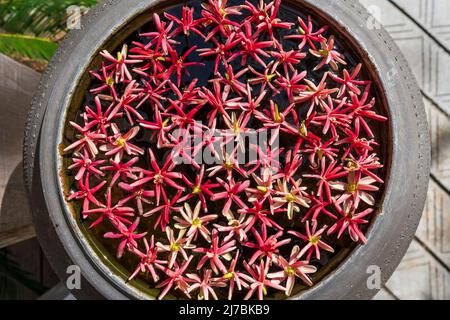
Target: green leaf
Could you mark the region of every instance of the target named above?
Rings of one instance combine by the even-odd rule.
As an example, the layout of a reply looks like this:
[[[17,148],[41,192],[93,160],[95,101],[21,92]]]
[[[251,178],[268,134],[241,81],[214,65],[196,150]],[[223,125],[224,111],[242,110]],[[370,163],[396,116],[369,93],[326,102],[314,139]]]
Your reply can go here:
[[[9,0],[0,0],[0,28],[3,32],[21,34],[28,34],[36,36],[41,36],[50,37],[62,31],[66,31],[67,9],[71,6],[75,5],[81,7],[88,8],[96,4],[97,0]]]
[[[14,34],[0,34],[0,52],[7,55],[12,55],[16,54],[33,59],[39,59],[50,60],[56,50],[58,46],[57,44],[48,39],[30,36]]]

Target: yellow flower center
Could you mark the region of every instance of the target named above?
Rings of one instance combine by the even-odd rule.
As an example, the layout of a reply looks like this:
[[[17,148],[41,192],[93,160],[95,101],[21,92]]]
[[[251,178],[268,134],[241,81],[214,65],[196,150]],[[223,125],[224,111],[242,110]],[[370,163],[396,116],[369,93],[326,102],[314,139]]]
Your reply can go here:
[[[285,200],[289,202],[295,202],[295,196],[290,193],[285,196]]]
[[[289,276],[294,276],[295,274],[295,269],[291,266],[287,266],[285,269],[286,274]]]
[[[314,245],[318,243],[320,241],[321,237],[319,236],[312,236],[309,241],[310,241],[310,243]]]
[[[233,168],[233,164],[230,162],[225,162],[224,164],[224,168],[228,170],[234,169]]]
[[[229,225],[235,228],[239,226],[240,224],[241,223],[237,220],[233,220],[229,222]]]
[[[358,164],[354,161],[351,159],[347,159],[347,162],[346,167],[351,170],[354,170],[358,169]]]
[[[116,143],[119,147],[123,148],[125,146],[126,142],[126,140],[122,137],[121,137],[117,139]]]
[[[319,159],[322,160],[322,159],[324,155],[324,153],[322,149],[318,148],[316,151],[316,153]]]
[[[113,77],[107,77],[106,80],[106,84],[111,87],[112,86],[113,86],[115,82]]]
[[[347,183],[346,190],[347,192],[351,193],[355,192],[358,188],[358,184],[356,183],[349,183],[348,185]]]
[[[299,25],[298,30],[298,32],[303,35],[307,34],[306,33],[303,28],[302,29]]]
[[[320,51],[319,49],[319,54],[324,57],[327,57],[328,56],[330,52],[327,50],[321,49]]]
[[[202,221],[198,218],[194,219],[192,222],[192,226],[197,227],[201,226],[202,225]]]
[[[273,74],[267,75],[266,78],[267,82],[270,82],[275,76],[276,78],[276,74],[274,72]]]
[[[228,280],[232,278],[233,278],[234,275],[233,272],[229,272],[225,274],[224,274],[223,278]]]
[[[180,250],[180,246],[179,244],[175,242],[176,243],[172,243],[170,247],[170,250],[174,252],[178,252]]]
[[[194,186],[192,193],[195,195],[197,195],[201,193],[201,189],[200,186]]]

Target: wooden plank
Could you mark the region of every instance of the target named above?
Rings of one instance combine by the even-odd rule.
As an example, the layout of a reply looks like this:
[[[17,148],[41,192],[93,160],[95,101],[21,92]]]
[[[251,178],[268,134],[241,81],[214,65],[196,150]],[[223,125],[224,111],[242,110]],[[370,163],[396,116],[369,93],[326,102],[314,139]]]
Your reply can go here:
[[[450,37],[446,40],[442,31],[450,26],[449,11],[442,8],[449,5],[449,1],[419,0],[364,0],[360,1],[367,7],[386,28],[407,58],[425,96],[424,100],[430,127],[432,147],[432,179],[430,183],[426,205],[415,239],[400,266],[386,285],[386,289],[381,291],[375,299],[397,298],[402,299],[448,299],[450,295],[450,275],[449,271],[450,259],[450,218],[448,214],[450,206],[450,121],[450,87],[447,80],[450,75],[450,56],[448,52]]]
[[[22,178],[22,143],[26,117],[33,93],[38,84],[40,76],[37,72],[0,54],[0,110],[1,114],[0,121],[0,232],[0,247],[28,238],[32,235],[31,226],[32,222]]]
[[[430,131],[432,148],[432,167],[431,169],[434,176],[439,182],[445,189],[450,190],[450,118],[428,99],[425,97],[424,101],[428,119]]]
[[[395,296],[401,299],[426,300],[446,300],[450,299],[450,274],[441,264],[437,263],[433,256],[418,242],[414,240],[409,248],[407,253],[396,271],[387,283],[386,286]]]
[[[448,49],[450,49],[450,1],[442,0],[390,0],[394,3],[421,27],[431,34],[436,40]]]
[[[450,87],[447,82],[450,77],[450,56],[447,49],[442,47],[431,37],[425,32],[411,19],[403,13],[388,0],[361,0],[360,2],[375,14],[376,18],[382,23],[398,45],[408,61],[416,77],[423,92],[434,101],[450,115]]]

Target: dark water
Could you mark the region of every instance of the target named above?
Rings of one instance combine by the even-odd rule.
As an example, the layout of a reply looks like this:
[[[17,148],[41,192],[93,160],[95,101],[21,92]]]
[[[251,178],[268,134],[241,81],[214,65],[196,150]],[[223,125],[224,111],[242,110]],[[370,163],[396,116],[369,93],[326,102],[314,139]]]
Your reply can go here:
[[[323,240],[331,245],[335,250],[334,254],[322,251],[320,261],[313,258],[310,263],[318,267],[319,272],[312,277],[315,283],[326,274],[330,266],[339,262],[337,256],[343,256],[352,249],[354,245],[345,235],[339,240],[335,239],[334,234],[330,237],[324,236]],[[189,57],[189,61],[199,61],[205,63],[204,67],[189,67],[190,76],[184,75],[182,81],[182,86],[187,85],[195,78],[199,79],[198,86],[207,86],[210,79],[214,78],[214,60],[201,58],[195,50]],[[297,26],[297,16],[301,16],[307,22],[307,11],[303,8],[296,8],[286,5],[282,5],[278,14],[283,20],[296,23],[290,31],[281,31],[278,36],[286,52],[295,48],[299,42],[284,40],[282,36],[295,32]],[[117,241],[103,238],[103,234],[112,228],[105,222],[96,228],[88,231],[94,237],[96,242],[101,244],[105,253],[111,257],[115,257]],[[344,54],[347,64],[347,69],[352,70],[360,61],[355,50],[336,35],[336,50]],[[195,45],[201,48],[211,46],[212,42],[204,43],[202,38],[193,33],[188,37],[180,36],[175,39],[180,42],[179,49],[180,56],[189,48]],[[155,214],[153,217],[142,219],[139,228],[139,232],[145,231],[155,235],[155,240],[165,242],[165,236],[158,227],[155,231],[152,227],[157,217]],[[274,220],[286,229],[294,229],[304,233],[304,224],[300,224],[300,219],[288,220],[285,214],[279,214]],[[153,150],[157,150],[155,142],[145,130],[141,130],[134,143],[147,150],[151,146]],[[148,32],[154,30],[152,21],[148,21],[133,34],[126,42],[131,49],[133,41],[145,42],[149,40],[139,37],[140,33]],[[113,263],[117,263],[125,270],[133,272],[138,262],[133,255],[125,254],[123,258]],[[387,132],[387,125],[368,121],[376,135],[375,139],[381,143],[385,142],[385,136],[379,132]],[[273,100],[282,108],[288,105],[287,97],[283,94],[274,97],[268,93],[262,105],[269,105],[269,99]],[[309,72],[307,78],[318,85],[324,73],[331,70],[327,66],[314,73]],[[309,56],[298,65],[301,70],[312,70],[317,63],[317,59]],[[291,138],[282,133],[280,137],[281,147],[291,150],[296,142]],[[180,170],[193,182],[198,172],[191,166],[181,165]],[[221,213],[223,205],[223,201],[209,202],[209,213]],[[282,247],[280,253],[284,256],[288,256],[293,245],[297,244],[304,245],[294,238],[291,243]],[[297,107],[299,119],[304,119],[309,106],[309,102]],[[143,106],[138,110],[145,119],[153,120],[153,116],[150,109]],[[189,5],[195,8],[195,18],[199,18],[201,10],[200,1],[190,1]],[[182,4],[165,10],[175,16],[181,16]],[[93,95],[87,92],[82,106],[87,105],[94,106]],[[241,257],[249,258],[251,251],[237,243],[238,249],[242,252]],[[149,165],[147,153],[136,165],[146,169]],[[122,189],[115,187],[113,197],[113,202],[123,196]],[[375,149],[384,164],[386,146]],[[243,68],[240,64],[240,57],[232,63],[235,74]],[[207,122],[207,111],[201,111],[196,115],[199,121]],[[267,298],[283,298],[284,294],[275,293],[269,288]],[[75,187],[72,173],[67,170],[66,175],[71,189]],[[319,220],[321,224],[332,225],[334,221],[323,215]],[[168,154],[163,150],[156,153],[157,158],[161,159],[161,166]],[[311,187],[315,186],[317,180],[304,179],[304,186]],[[119,123],[123,133],[131,127],[125,120]],[[221,298],[226,297],[228,288],[215,290]],[[194,273],[198,260],[197,255],[191,263],[189,270]],[[208,243],[199,237],[197,243],[197,247],[208,247]],[[368,71],[363,66],[362,79],[371,80]],[[151,287],[154,286],[145,274],[139,277]],[[375,108],[378,113],[385,114],[385,107],[377,104]],[[310,164],[305,156],[302,168],[298,169],[300,173]],[[254,76],[249,72],[239,80],[245,84],[248,77]],[[242,1],[233,0],[228,2],[228,6],[241,4]],[[333,28],[323,33],[326,37],[335,34]],[[263,71],[249,58],[248,63],[259,71]],[[241,299],[246,292],[236,292],[234,298]],[[69,142],[73,140],[72,131],[68,129],[67,138]],[[80,219],[80,209],[78,204],[72,204]],[[218,118],[217,128],[225,128],[225,124]],[[378,200],[381,196],[384,189],[380,185],[380,190],[376,196]],[[198,198],[194,198],[189,201],[192,208],[196,203]],[[314,19],[314,31],[324,24],[318,24]],[[253,89],[254,95],[259,91],[259,85],[254,85]],[[226,224],[226,219],[219,214],[220,223]],[[301,285],[297,285],[295,292],[306,289]],[[91,222],[79,220],[81,224],[87,227]],[[377,174],[383,178],[386,170],[380,170]],[[175,296],[184,298],[184,294],[174,291]],[[95,185],[99,182],[94,176],[91,185]],[[372,96],[378,96],[379,92],[373,89]],[[99,200],[103,200],[100,191],[96,195]],[[145,211],[151,210],[151,206],[145,205]],[[92,81],[91,87],[95,87],[98,82]],[[65,164],[69,163],[69,157],[65,156]],[[225,73],[222,65],[218,72]],[[306,213],[305,208],[301,208],[302,215]],[[236,212],[237,208],[233,206],[231,211]],[[284,163],[284,152],[280,160]],[[230,98],[237,96],[231,92]],[[241,19],[238,15],[232,20]],[[362,204],[361,211],[367,208]],[[310,48],[306,45],[304,53]],[[176,77],[172,77],[172,81],[176,82]],[[258,1],[249,1],[255,4]],[[77,121],[81,123],[80,116]],[[266,62],[270,60],[263,58]],[[176,97],[168,95],[173,99]]]

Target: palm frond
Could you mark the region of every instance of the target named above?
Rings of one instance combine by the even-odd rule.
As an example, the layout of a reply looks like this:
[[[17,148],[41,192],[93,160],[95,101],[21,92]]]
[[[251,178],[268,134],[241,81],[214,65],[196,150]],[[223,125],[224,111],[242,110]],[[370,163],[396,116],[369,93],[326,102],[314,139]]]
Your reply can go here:
[[[48,0],[44,1],[40,0],[0,0],[0,29],[5,32],[10,33],[15,33],[28,34],[36,36],[44,36],[48,37],[56,34],[66,29],[66,25],[67,15],[66,11],[70,6],[75,5],[88,8],[96,4],[98,0]]]
[[[58,46],[57,44],[48,39],[31,36],[22,35],[16,34],[0,34],[0,52],[6,55],[12,55],[16,54],[33,59],[39,59],[48,60],[52,57]]]

